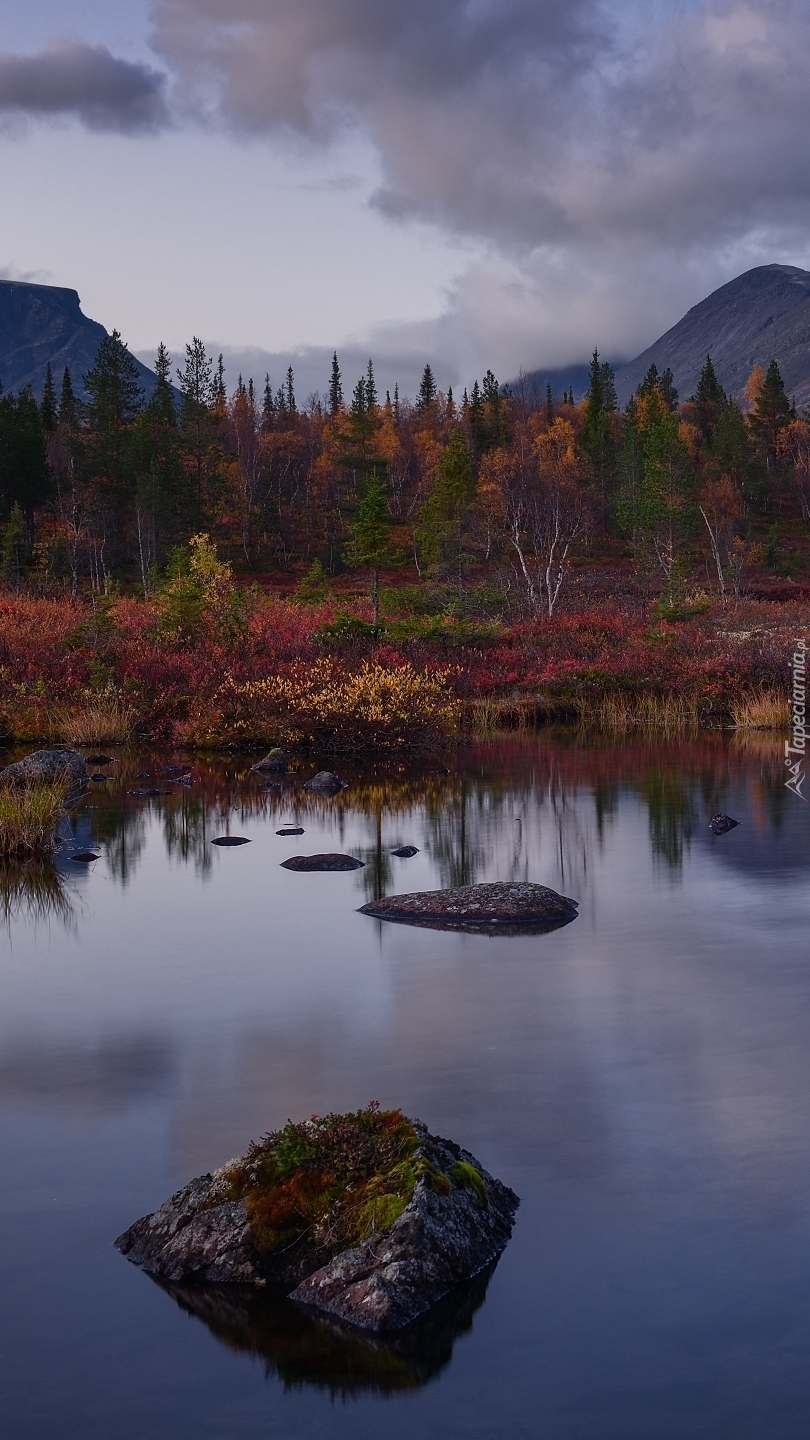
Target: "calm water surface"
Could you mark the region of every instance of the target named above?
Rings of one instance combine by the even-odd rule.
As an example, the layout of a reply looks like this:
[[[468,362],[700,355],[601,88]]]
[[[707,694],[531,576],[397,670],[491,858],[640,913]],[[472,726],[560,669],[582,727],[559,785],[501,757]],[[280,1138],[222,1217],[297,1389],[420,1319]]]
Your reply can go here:
[[[413,766],[342,767],[352,786],[332,802],[302,791],[309,766],[277,788],[261,789],[245,758],[195,763],[196,785],[164,799],[130,798],[135,774],[184,757],[122,753],[71,820],[77,849],[93,845],[102,857],[90,869],[62,860],[55,875],[0,876],[0,1430],[11,1440],[299,1440],[568,1437],[805,1437],[810,1427],[810,831],[806,806],[783,789],[778,743],[723,738],[590,747],[542,736],[472,748],[448,759],[448,775]],[[375,1344],[304,1317],[285,1302],[166,1293],[112,1249],[113,1237],[192,1176],[218,1165],[288,1118],[360,1106],[372,1098],[403,1109],[466,1146],[523,1197],[514,1235],[498,1266],[393,1345]],[[549,936],[487,938],[377,923],[356,912],[369,896],[514,876],[550,885],[580,901],[579,919]],[[368,862],[352,874],[295,874],[278,867],[288,855],[336,849]],[[716,840],[706,822],[721,807],[742,823]],[[251,845],[218,850],[209,841],[227,832],[249,836]],[[409,842],[421,848],[413,860],[392,859],[390,849]],[[298,820],[306,834],[285,840],[274,831]]]

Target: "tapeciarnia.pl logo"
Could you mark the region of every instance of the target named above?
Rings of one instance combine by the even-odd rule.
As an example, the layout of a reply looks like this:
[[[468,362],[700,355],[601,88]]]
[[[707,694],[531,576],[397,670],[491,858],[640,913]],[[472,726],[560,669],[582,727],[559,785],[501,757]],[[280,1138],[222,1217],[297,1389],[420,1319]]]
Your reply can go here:
[[[807,800],[802,791],[802,786],[805,779],[805,761],[807,734],[806,723],[806,641],[801,638],[796,641],[796,648],[792,657],[791,742],[785,741],[785,764],[789,772],[789,777],[785,783],[787,788],[793,791],[800,799]]]

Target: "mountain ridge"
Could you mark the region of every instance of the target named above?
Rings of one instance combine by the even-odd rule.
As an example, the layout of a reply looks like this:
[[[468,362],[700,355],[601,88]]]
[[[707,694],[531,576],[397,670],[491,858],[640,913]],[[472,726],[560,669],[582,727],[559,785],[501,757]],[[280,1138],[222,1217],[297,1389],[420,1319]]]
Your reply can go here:
[[[34,284],[29,282],[0,280],[0,380],[5,391],[18,391],[28,384],[40,398],[48,362],[51,367],[58,393],[65,365],[69,367],[76,394],[84,395],[83,375],[93,366],[100,342],[109,334],[104,326],[82,313],[79,292],[70,288]],[[132,355],[147,396],[155,386],[155,376],[136,356]]]

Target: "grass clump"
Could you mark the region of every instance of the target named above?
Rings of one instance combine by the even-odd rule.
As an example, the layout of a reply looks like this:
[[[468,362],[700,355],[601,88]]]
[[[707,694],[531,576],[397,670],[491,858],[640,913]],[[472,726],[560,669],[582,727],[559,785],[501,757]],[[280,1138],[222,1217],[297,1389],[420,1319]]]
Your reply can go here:
[[[66,782],[60,781],[40,783],[30,787],[4,786],[0,789],[0,859],[16,859],[32,856],[49,855],[57,846],[56,832],[64,808],[68,788]]]
[[[732,702],[729,707],[734,724],[741,728],[763,730],[788,730],[790,726],[790,702],[787,694],[770,691],[748,691]]]
[[[111,744],[122,743],[128,739],[132,729],[133,717],[131,710],[125,706],[117,695],[107,693],[96,696],[88,696],[82,704],[61,710],[56,716],[55,729],[64,740],[73,745]]]
[[[366,1108],[346,1114],[330,1114],[303,1122],[288,1122],[281,1130],[269,1133],[250,1147],[244,1160],[227,1167],[224,1177],[229,1199],[245,1199],[254,1237],[261,1251],[270,1256],[301,1245],[332,1252],[357,1244],[388,1229],[404,1211],[421,1179],[439,1195],[450,1196],[454,1182],[435,1162],[426,1145],[426,1137],[399,1109],[381,1110],[375,1101]],[[474,1168],[459,1161],[457,1183],[473,1188],[484,1183],[476,1170],[474,1181],[466,1173]]]

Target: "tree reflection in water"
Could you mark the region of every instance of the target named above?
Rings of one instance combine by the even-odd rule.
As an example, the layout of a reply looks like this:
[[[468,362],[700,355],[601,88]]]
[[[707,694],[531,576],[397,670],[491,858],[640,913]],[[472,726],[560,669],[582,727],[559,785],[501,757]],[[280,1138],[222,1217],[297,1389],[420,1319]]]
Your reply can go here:
[[[185,1312],[202,1321],[216,1338],[230,1350],[246,1352],[263,1359],[267,1378],[278,1376],[286,1390],[314,1387],[345,1399],[368,1393],[392,1395],[420,1389],[449,1364],[456,1338],[472,1329],[474,1314],[483,1303],[494,1266],[458,1287],[402,1332],[383,1337],[344,1325],[327,1315],[294,1304],[277,1291],[238,1286],[177,1285],[157,1280]]]
[[[70,929],[75,928],[75,895],[65,876],[50,859],[31,859],[21,862],[6,860],[0,863],[0,920],[8,929],[13,922],[24,921],[34,925],[53,920]]]
[[[360,879],[370,900],[409,886],[389,854],[397,844],[415,843],[434,866],[437,884],[447,887],[476,883],[489,874],[503,880],[537,879],[541,866],[571,895],[585,892],[591,858],[605,846],[623,794],[637,796],[647,809],[652,854],[676,873],[704,821],[744,790],[761,831],[774,834],[787,822],[780,736],[711,734],[689,738],[632,738],[621,742],[583,743],[581,736],[539,731],[534,736],[506,737],[459,750],[453,773],[441,773],[416,760],[406,764],[344,762],[340,767],[350,786],[331,800],[302,788],[314,760],[268,789],[250,769],[254,756],[193,757],[195,785],[173,789],[158,773],[171,756],[121,753],[114,778],[73,816],[73,838],[85,848],[103,848],[111,876],[125,885],[139,864],[150,823],[159,822],[167,856],[209,877],[216,862],[210,842],[213,835],[244,831],[252,821],[326,829],[341,850],[352,826],[351,850],[367,864]],[[6,918],[28,892],[33,913],[68,913],[57,882],[33,875],[29,885],[19,876],[4,883]],[[150,798],[130,797],[139,772],[147,769],[167,795]]]

